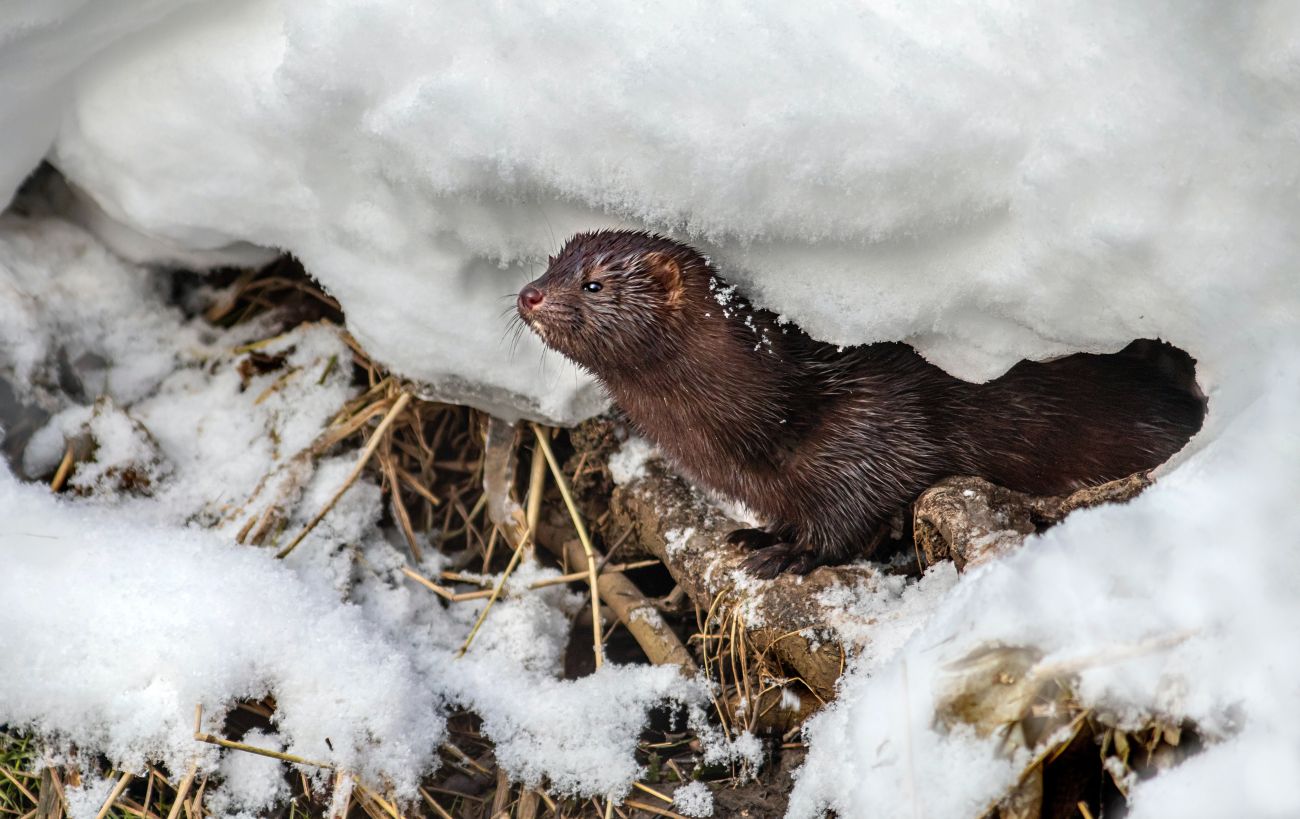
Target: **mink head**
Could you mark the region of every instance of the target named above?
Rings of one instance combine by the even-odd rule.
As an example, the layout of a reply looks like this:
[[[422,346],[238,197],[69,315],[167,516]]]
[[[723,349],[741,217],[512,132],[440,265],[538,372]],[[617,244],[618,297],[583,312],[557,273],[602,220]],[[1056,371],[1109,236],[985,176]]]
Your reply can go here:
[[[598,375],[612,375],[629,368],[646,367],[677,353],[693,319],[691,291],[708,285],[708,262],[690,247],[660,236],[636,231],[598,231],[574,235],[550,261],[545,274],[520,290],[517,306],[519,316],[552,348]]]

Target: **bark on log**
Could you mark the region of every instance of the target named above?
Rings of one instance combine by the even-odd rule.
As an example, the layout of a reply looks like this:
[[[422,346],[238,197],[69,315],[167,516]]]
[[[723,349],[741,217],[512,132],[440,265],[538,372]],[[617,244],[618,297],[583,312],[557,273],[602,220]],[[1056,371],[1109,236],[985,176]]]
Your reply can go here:
[[[1142,492],[1151,482],[1146,473],[1137,473],[1125,478],[1080,490],[1065,496],[1032,496],[1004,488],[975,477],[956,477],[947,479],[923,493],[915,504],[913,534],[918,551],[929,566],[946,559],[953,559],[959,571],[985,563],[1019,547],[1028,535],[1041,531],[1061,521],[1073,510],[1114,502],[1126,502]]]
[[[634,537],[662,562],[699,609],[737,615],[744,624],[746,642],[755,652],[767,652],[796,673],[813,693],[824,702],[830,700],[844,661],[844,650],[829,623],[834,619],[819,600],[822,593],[842,586],[870,582],[882,576],[878,570],[864,566],[821,567],[804,577],[783,576],[771,581],[759,581],[738,569],[745,552],[722,541],[724,534],[743,525],[722,515],[707,499],[657,461],[646,466],[647,476],[616,489],[610,506],[618,524],[634,529]]]

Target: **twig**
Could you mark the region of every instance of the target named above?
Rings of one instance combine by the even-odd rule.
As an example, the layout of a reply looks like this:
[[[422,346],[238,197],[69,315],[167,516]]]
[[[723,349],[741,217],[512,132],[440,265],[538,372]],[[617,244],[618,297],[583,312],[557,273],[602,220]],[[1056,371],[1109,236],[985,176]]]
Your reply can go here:
[[[546,459],[582,544],[588,566],[588,581],[592,598],[593,644],[596,669],[600,669],[604,662],[604,653],[601,639],[603,632],[600,611],[600,596],[594,551],[588,532],[574,501],[567,480],[556,459],[548,441],[544,428],[534,421],[531,425],[535,434],[535,438]]]
[[[319,768],[335,768],[327,762],[313,762],[309,759],[268,749],[229,740],[203,732],[203,702],[194,707],[194,738],[200,742],[208,742],[213,745],[219,745],[223,748],[245,751],[249,754],[254,754],[296,764],[306,764]]]
[[[579,571],[539,580],[530,584],[528,588],[534,589],[587,579],[589,575],[589,571]],[[662,564],[658,559],[651,559],[631,563],[610,565],[601,571],[600,576],[603,577],[608,574],[618,574],[636,569]]]
[[[105,819],[114,804],[124,791],[129,784],[133,776],[130,772],[124,772],[111,791],[107,799],[97,814],[95,819]]]
[[[152,800],[152,794],[154,783],[154,777],[151,775],[146,775],[146,791],[143,804],[141,806],[143,811],[143,815],[147,817],[152,817],[153,813],[149,807]]]
[[[386,413],[390,406],[389,399],[382,399],[360,408],[356,413],[328,426],[308,447],[307,451],[316,456],[322,455],[335,445],[358,431],[375,416]]]
[[[483,561],[483,571],[486,572],[490,565],[494,552],[496,543],[499,538],[500,531],[497,527],[493,526],[490,533],[484,550]]]
[[[456,594],[447,588],[430,580],[407,566],[403,566],[401,570],[405,576],[424,586],[445,600],[452,601],[456,600]]]
[[[638,789],[655,797],[669,804],[673,804],[673,799],[654,789],[638,781],[634,781],[633,786]]]
[[[254,405],[260,405],[268,398],[286,384],[301,371],[301,367],[292,367],[287,370],[262,392],[257,397],[254,401]]]
[[[186,810],[188,815],[191,811],[189,806],[193,805],[193,813],[200,819],[202,819],[204,812],[202,806],[202,801],[209,776],[205,774],[195,794],[188,802]]]
[[[482,625],[489,611],[500,595],[509,577],[517,566],[526,549],[524,544],[532,537],[531,531],[526,531],[520,544],[519,548],[515,549],[507,566],[500,579],[489,595],[487,603],[480,613],[465,642],[457,653],[457,658],[465,655]]]
[[[687,819],[684,816],[678,813],[660,808],[656,806],[634,800],[628,799],[623,802],[625,806],[648,812],[658,816],[669,817],[672,819]]]
[[[404,469],[400,466],[396,466],[396,472],[399,478],[418,494],[433,506],[438,506],[443,502],[437,497],[421,482],[419,478]]]
[[[537,791],[525,788],[521,788],[514,810],[514,815],[515,819],[536,819],[538,810],[538,798]]]
[[[360,476],[366,464],[378,447],[384,435],[395,419],[406,406],[412,396],[404,391],[397,399],[390,410],[381,421],[351,472],[340,488],[292,541],[277,553],[276,558],[283,559],[293,551],[335,505]]]
[[[439,574],[440,578],[450,582],[472,584],[482,587],[484,592],[457,593],[404,567],[402,571],[408,576],[448,600],[456,600],[481,599],[495,582],[492,578],[465,574],[460,572],[446,571]],[[578,581],[585,581],[589,574],[586,570],[541,579],[531,583],[526,587],[531,590]],[[601,576],[608,574],[616,574],[656,565],[662,565],[659,559],[649,559],[630,563],[611,565],[601,570]]]
[[[501,594],[509,577],[526,551],[530,551],[531,542],[535,536],[535,529],[526,516],[523,522],[523,531],[519,534],[518,527],[520,514],[516,505],[511,517],[501,525],[494,526],[494,532],[499,532],[515,549],[506,568],[488,598],[488,602],[480,613],[464,644],[456,656],[461,657],[467,652],[492,607]],[[529,501],[529,510],[534,513],[540,511],[540,498],[543,486],[544,472],[540,465],[540,460],[534,454],[534,460],[530,470]]]
[[[418,790],[425,801],[434,812],[442,819],[454,819],[454,817],[437,803],[424,787],[419,787]]]
[[[444,742],[441,747],[466,765],[485,775],[490,775],[490,771],[451,742]]]
[[[391,503],[400,528],[408,544],[412,557],[417,565],[423,562],[423,555],[407,509],[401,495],[402,486],[390,441],[379,456],[380,464],[389,485]]]
[[[390,375],[377,382],[360,395],[347,402],[344,406],[331,420],[329,426],[333,426],[374,401],[379,395],[383,394],[394,381],[393,377]],[[351,337],[345,333],[341,333],[345,341]]]
[[[660,559],[610,565],[608,559],[593,550],[595,556],[599,558],[597,583],[600,599],[612,609],[617,616],[606,633],[602,635],[602,646],[620,623],[626,626],[653,664],[676,664],[686,676],[693,677],[698,670],[689,652],[676,634],[663,619],[657,603],[646,598],[639,588],[621,572],[645,566],[661,564]],[[569,540],[554,549],[564,564],[581,565],[587,556],[578,540]],[[530,583],[530,588],[562,581],[589,579],[589,572],[579,572],[557,578],[548,578]]]
[[[459,536],[465,533],[469,526],[470,521],[482,511],[487,501],[487,495],[485,491],[479,497],[475,504],[464,516],[465,524],[453,530],[445,528],[441,538],[443,542]],[[448,524],[449,523],[451,512],[456,511],[459,501],[448,506],[446,512]]]
[[[544,474],[547,464],[535,449],[533,453],[530,465],[530,475],[528,495],[526,501],[526,515],[525,519],[529,530],[536,532],[539,519],[542,499],[544,492]]]
[[[510,792],[510,784],[505,770],[498,768],[496,786],[490,816],[494,819],[505,812],[509,804]]]
[[[61,777],[59,775],[57,770],[50,761],[48,757],[44,759],[46,766],[41,773],[43,777],[47,776],[53,785],[53,792],[63,812],[68,814],[68,804]],[[43,786],[41,796],[45,798],[45,789]],[[47,813],[38,809],[38,814]]]
[[[196,775],[198,762],[195,759],[191,764],[189,769],[179,785],[171,808],[166,819],[177,819],[181,811],[186,797]]]
[[[358,783],[354,784],[352,796],[355,798],[356,802],[371,819],[385,819],[386,815],[382,813],[382,809],[376,804],[370,794]]]
[[[197,732],[193,735],[195,740],[249,753],[268,757],[294,764],[299,764],[328,769],[334,768],[333,764],[310,760],[286,753],[258,747],[222,738],[206,733]]]
[[[379,805],[387,813],[394,819],[404,819],[393,803],[373,791],[367,790],[368,797]]]
[[[72,440],[66,443],[64,454],[59,464],[56,472],[51,482],[51,492],[56,493],[62,489],[72,469],[74,462],[74,448]]]

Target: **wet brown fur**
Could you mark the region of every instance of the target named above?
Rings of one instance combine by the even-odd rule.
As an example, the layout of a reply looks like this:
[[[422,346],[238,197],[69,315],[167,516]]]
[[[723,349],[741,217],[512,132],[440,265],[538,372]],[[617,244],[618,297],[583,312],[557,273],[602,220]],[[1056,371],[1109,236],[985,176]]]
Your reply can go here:
[[[632,231],[600,231],[572,237],[534,283],[544,299],[533,309],[520,304],[520,316],[552,347],[594,374],[637,429],[698,483],[743,502],[770,524],[766,530],[739,530],[734,539],[756,549],[747,564],[762,577],[844,560],[866,549],[877,529],[927,487],[950,474],[973,474],[1018,491],[1042,495],[1059,494],[1156,466],[1180,449],[1201,425],[1205,406],[1194,385],[1191,358],[1161,342],[1139,341],[1114,355],[1076,354],[1047,363],[1022,362],[994,381],[977,385],[952,377],[900,342],[841,348],[818,341],[735,294],[699,252],[664,237]],[[583,289],[594,280],[599,292]]]

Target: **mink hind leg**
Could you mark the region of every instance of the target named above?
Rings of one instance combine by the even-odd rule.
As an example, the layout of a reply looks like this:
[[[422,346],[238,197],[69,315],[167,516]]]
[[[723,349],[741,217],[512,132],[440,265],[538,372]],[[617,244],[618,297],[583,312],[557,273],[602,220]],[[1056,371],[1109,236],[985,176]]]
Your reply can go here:
[[[796,527],[788,524],[779,524],[761,528],[747,528],[734,530],[724,538],[728,543],[739,546],[749,553],[741,565],[746,572],[761,579],[771,579],[783,573],[806,574],[821,564],[815,560],[815,554],[799,541]]]
[[[788,524],[771,527],[767,530],[736,530],[740,532],[756,531],[765,536],[777,531],[788,537],[754,548],[741,564],[746,572],[761,579],[772,579],[782,574],[805,575],[820,566],[841,564],[857,556],[863,556],[874,541],[873,535],[886,521],[876,521],[866,524],[859,520],[843,518],[832,513],[822,518],[802,524]]]
[[[818,554],[805,545],[794,542],[782,542],[753,550],[741,563],[741,567],[749,574],[760,579],[770,580],[782,574],[805,575],[824,563]]]

